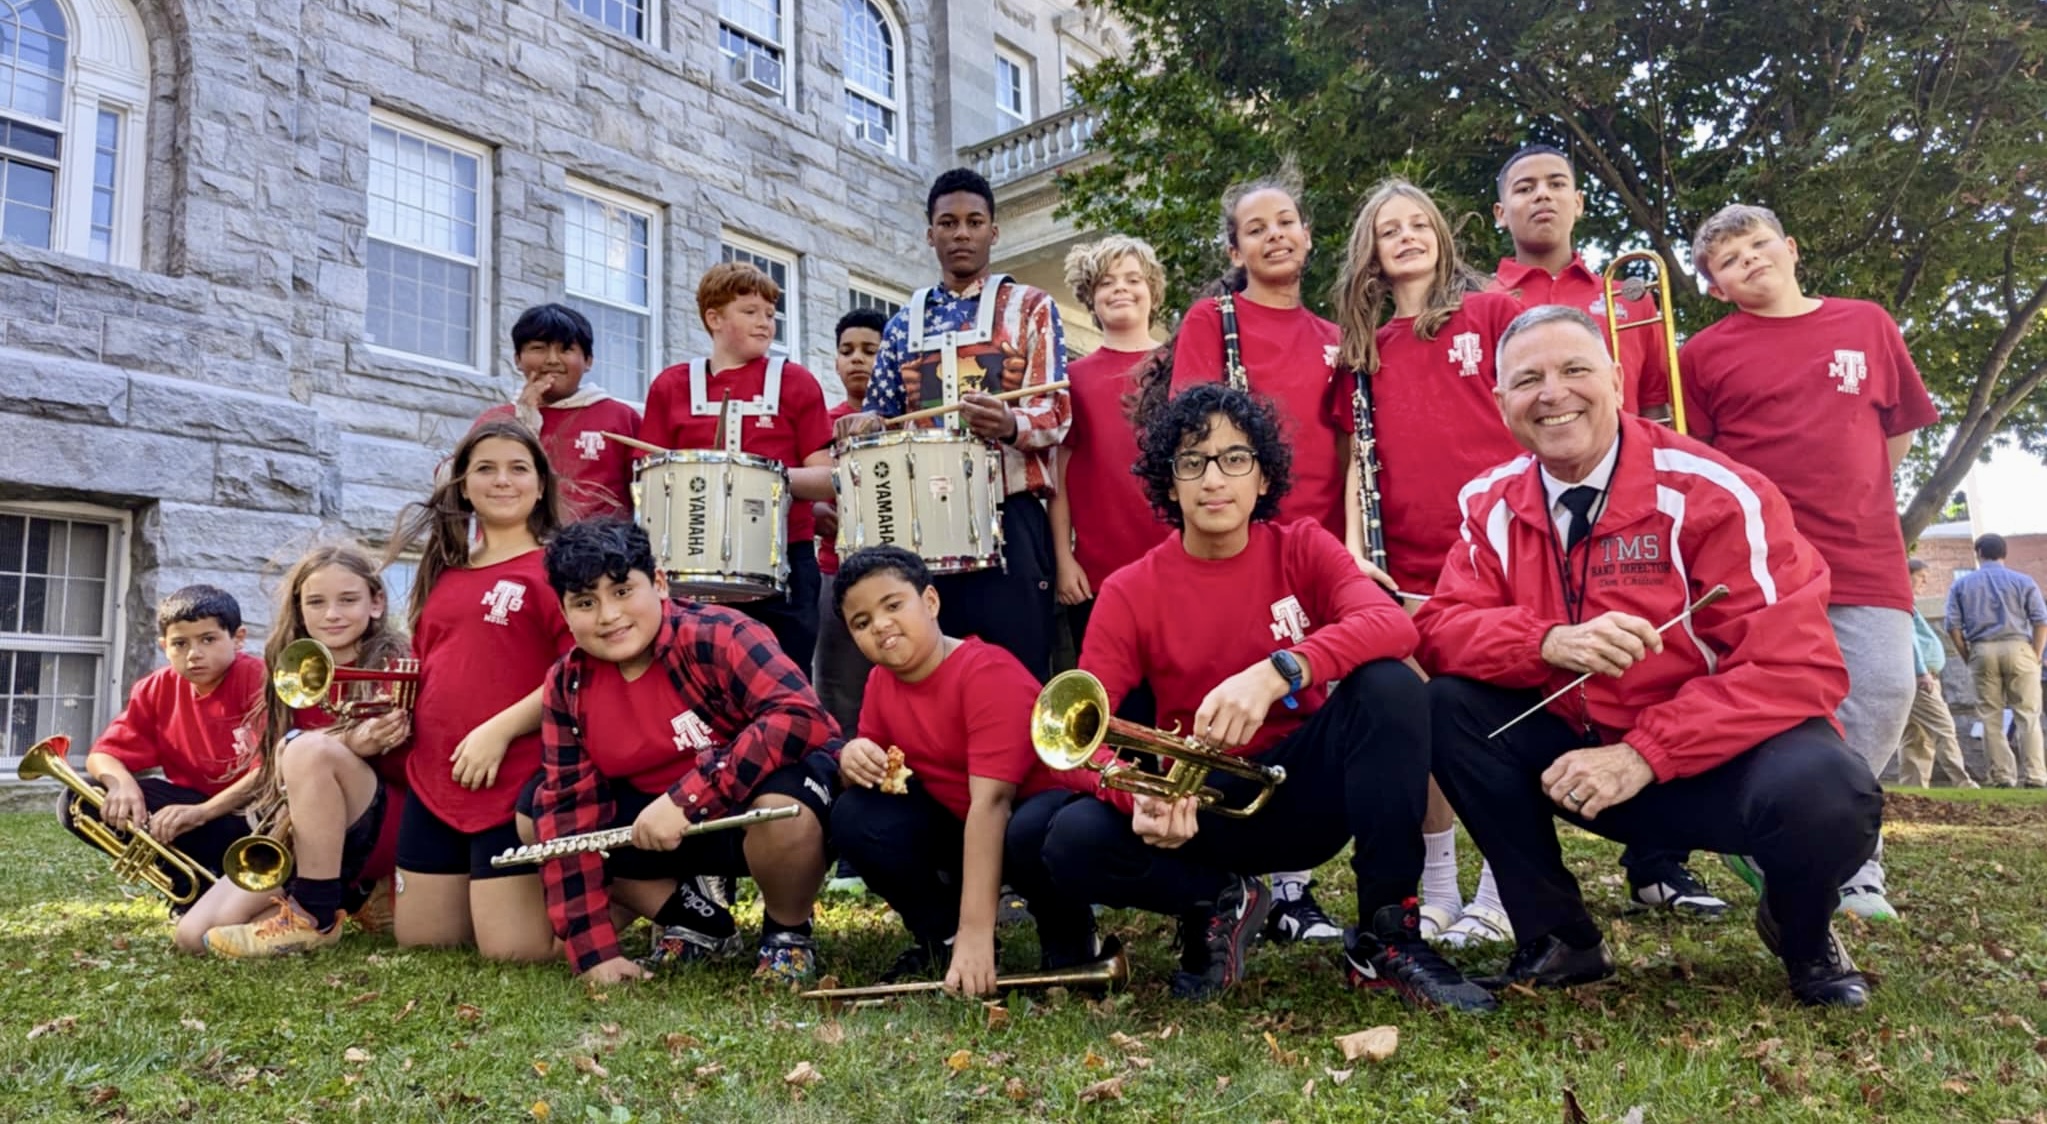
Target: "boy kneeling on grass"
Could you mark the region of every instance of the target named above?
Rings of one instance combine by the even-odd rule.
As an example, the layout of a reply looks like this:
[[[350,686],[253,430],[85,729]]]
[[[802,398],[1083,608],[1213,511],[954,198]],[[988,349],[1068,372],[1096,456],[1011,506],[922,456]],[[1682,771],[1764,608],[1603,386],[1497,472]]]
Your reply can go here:
[[[649,970],[625,956],[618,943],[613,908],[654,919],[658,933],[696,921],[695,896],[676,892],[702,875],[751,876],[759,886],[765,910],[756,975],[793,985],[818,974],[810,913],[827,865],[826,819],[837,785],[837,728],[767,627],[727,608],[669,599],[644,529],[621,521],[599,519],[565,527],[546,547],[546,567],[577,646],[553,667],[543,692],[543,768],[521,801],[538,841],[631,825],[632,847],[549,860],[541,872],[550,917],[574,970],[595,984],[646,978]],[[744,811],[793,805],[800,815],[695,838],[691,826]]]
[[[1010,652],[978,639],[945,636],[939,624],[940,599],[923,559],[897,546],[861,549],[841,562],[834,589],[837,606],[859,648],[872,664],[860,712],[859,733],[841,752],[841,767],[848,786],[832,813],[832,835],[855,870],[902,918],[914,941],[884,978],[887,983],[942,970],[948,989],[981,996],[996,990],[994,931],[1003,882],[1025,897],[1039,928],[1042,967],[1053,970],[1091,962],[1099,953],[1090,906],[1057,893],[1042,862],[1041,842],[1051,815],[1077,795],[1038,759],[1031,741],[1030,715],[1040,688],[1036,678]],[[1096,778],[1084,771],[1076,786],[1091,792]],[[892,769],[890,749],[901,755]]]

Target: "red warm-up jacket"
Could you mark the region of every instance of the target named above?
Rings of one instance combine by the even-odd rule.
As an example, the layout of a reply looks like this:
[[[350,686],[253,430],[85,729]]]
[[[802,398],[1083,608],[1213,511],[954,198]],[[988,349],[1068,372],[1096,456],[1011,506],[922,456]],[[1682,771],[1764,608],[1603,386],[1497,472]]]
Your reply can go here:
[[[1626,742],[1643,756],[1661,782],[1706,772],[1811,717],[1832,718],[1848,689],[1847,674],[1826,614],[1829,586],[1826,564],[1795,528],[1788,504],[1769,481],[1701,443],[1626,414],[1621,419],[1621,445],[1606,504],[1589,539],[1570,554],[1573,577],[1583,568],[1586,591],[1579,621],[1620,610],[1662,625],[1717,583],[1732,593],[1664,634],[1664,648],[1615,678],[1598,675],[1549,706],[1573,726],[1588,724],[1604,743]],[[1544,663],[1539,649],[1548,630],[1571,623],[1548,502],[1535,460],[1526,455],[1473,479],[1461,492],[1462,540],[1447,557],[1434,597],[1417,613],[1421,662],[1431,674],[1462,676],[1509,688],[1555,691],[1576,674]]]

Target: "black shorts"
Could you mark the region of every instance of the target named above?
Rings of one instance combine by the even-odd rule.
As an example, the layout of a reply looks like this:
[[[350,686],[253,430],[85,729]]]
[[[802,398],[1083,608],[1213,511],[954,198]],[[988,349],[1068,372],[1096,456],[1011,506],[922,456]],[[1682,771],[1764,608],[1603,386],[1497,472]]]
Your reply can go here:
[[[685,878],[700,874],[738,876],[749,875],[744,852],[745,830],[732,830],[685,837],[678,849],[668,852],[647,852],[628,846],[612,850],[604,863],[608,878],[649,881]],[[811,811],[829,833],[830,807],[840,787],[838,764],[829,754],[819,751],[771,773],[755,788],[748,802],[768,793],[790,797]],[[644,792],[626,783],[608,782],[615,812],[610,822],[593,830],[630,827],[643,810],[663,794]],[[540,775],[536,774],[520,791],[517,812],[535,820]]]
[[[533,874],[531,867],[492,868],[491,858],[520,844],[513,820],[475,833],[465,833],[444,822],[425,805],[416,793],[408,793],[402,811],[398,839],[397,866],[401,872],[428,875],[466,875],[474,881]]]
[[[371,802],[357,819],[348,826],[344,836],[340,880],[344,886],[352,885],[359,881],[378,845],[389,806],[388,787],[380,776]]]

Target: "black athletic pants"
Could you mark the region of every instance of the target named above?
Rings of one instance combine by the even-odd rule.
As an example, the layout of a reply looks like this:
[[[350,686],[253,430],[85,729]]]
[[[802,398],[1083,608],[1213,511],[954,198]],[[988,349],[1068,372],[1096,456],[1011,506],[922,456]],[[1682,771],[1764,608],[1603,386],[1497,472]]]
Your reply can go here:
[[[1569,923],[1591,921],[1576,881],[1564,863],[1554,821],[1559,818],[1615,841],[1637,847],[1752,855],[1767,873],[1766,892],[1787,959],[1818,955],[1842,885],[1876,848],[1882,809],[1882,792],[1868,770],[1824,718],[1809,719],[1704,774],[1649,785],[1633,798],[1587,822],[1551,801],[1540,783],[1540,775],[1562,754],[1585,747],[1585,740],[1562,719],[1544,710],[1495,739],[1486,735],[1536,702],[1541,692],[1503,689],[1463,678],[1439,677],[1428,684],[1435,738],[1435,778],[1480,849],[1492,863],[1501,895],[1519,941],[1536,940]]]
[[[941,597],[940,625],[946,634],[957,637],[976,636],[1014,654],[1042,683],[1050,673],[1054,626],[1053,563],[1049,520],[1042,502],[1026,491],[1007,496],[1002,513],[1004,567],[936,577],[934,584]]]
[[[821,576],[817,566],[814,541],[789,543],[789,573],[787,594],[753,601],[735,603],[729,606],[770,627],[784,652],[806,676],[810,676],[817,639],[817,613]]]
[[[1400,661],[1379,660],[1355,668],[1305,724],[1254,758],[1260,763],[1285,767],[1288,776],[1262,811],[1242,820],[1203,812],[1196,836],[1177,849],[1152,847],[1130,831],[1130,815],[1092,798],[1068,804],[1053,818],[1044,846],[1045,861],[1057,886],[1075,900],[1183,917],[1210,907],[1230,875],[1313,869],[1355,839],[1352,866],[1357,879],[1359,916],[1366,925],[1376,910],[1414,896],[1424,861],[1420,827],[1425,807],[1430,745],[1428,704],[1421,680]],[[1224,791],[1228,805],[1242,806],[1253,787],[1248,780],[1211,773],[1208,783]]]

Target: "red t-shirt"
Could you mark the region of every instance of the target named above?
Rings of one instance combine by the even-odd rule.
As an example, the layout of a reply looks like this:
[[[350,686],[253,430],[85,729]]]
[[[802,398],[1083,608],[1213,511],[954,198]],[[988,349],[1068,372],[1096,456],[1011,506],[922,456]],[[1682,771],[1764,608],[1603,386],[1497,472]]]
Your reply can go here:
[[[748,417],[742,425],[741,448],[744,452],[777,460],[789,469],[802,468],[807,457],[831,445],[831,428],[822,388],[813,374],[796,362],[784,365],[777,414]],[[650,387],[640,438],[673,449],[718,449],[723,441],[717,414],[693,415],[688,363],[664,369]],[[730,397],[735,403],[750,401],[764,393],[769,358],[764,356],[742,366],[706,374],[706,395],[714,403]],[[791,545],[815,539],[815,520],[809,501],[792,500],[788,524],[788,540]]]
[[[973,775],[1016,784],[1016,800],[1059,786],[1036,755],[1030,735],[1030,715],[1041,685],[1010,652],[969,637],[944,658],[930,677],[908,684],[883,667],[871,669],[863,698],[858,734],[885,748],[900,747],[906,764],[936,801],[964,821],[971,806],[969,776]]]
[[[446,570],[430,592],[413,641],[423,672],[414,709],[412,747],[405,765],[410,788],[437,817],[458,830],[473,834],[510,821],[520,787],[539,769],[541,748],[537,730],[512,741],[492,786],[471,792],[453,780],[451,759],[458,743],[479,725],[541,687],[551,665],[574,645],[558,601],[546,578],[543,551],[535,550],[489,566]]]
[[[641,420],[638,412],[622,401],[608,398],[584,406],[565,409],[541,406],[541,444],[560,483],[568,520],[601,517],[632,518],[631,488],[635,450],[602,436],[607,432],[633,438],[640,435]],[[499,419],[514,420],[517,413],[510,403],[485,410],[476,423]]]
[[[1621,300],[1619,307],[1621,349],[1618,358],[1623,371],[1624,409],[1637,415],[1652,407],[1666,406],[1670,402],[1668,349],[1661,324],[1647,328],[1626,328],[1626,324],[1658,319],[1654,302],[1646,296],[1633,301]],[[1539,267],[1504,258],[1500,261],[1492,285],[1493,291],[1507,292],[1524,308],[1553,304],[1575,307],[1591,315],[1603,334],[1607,333],[1603,278],[1590,270],[1576,254],[1568,266],[1554,278]]]
[[[659,661],[634,680],[627,681],[616,664],[597,659],[584,660],[582,747],[600,774],[648,794],[661,795],[696,766],[698,747],[711,745],[711,735]]]
[[[133,772],[160,767],[167,782],[211,795],[218,794],[247,770],[235,768],[241,755],[237,736],[267,691],[268,675],[263,659],[239,651],[221,681],[203,696],[171,667],[160,668],[139,680],[132,689],[127,706],[94,743],[92,752],[108,754]]]
[[[1063,447],[1068,457],[1062,489],[1067,497],[1074,530],[1074,556],[1088,577],[1090,588],[1098,590],[1109,575],[1138,558],[1168,534],[1171,529],[1157,518],[1132,467],[1139,457],[1136,431],[1126,415],[1124,401],[1135,389],[1133,373],[1150,351],[1132,352],[1103,347],[1067,365],[1073,416]]]
[[[1427,341],[1414,334],[1412,317],[1392,320],[1376,333],[1381,369],[1371,380],[1382,522],[1390,572],[1403,591],[1432,594],[1446,553],[1460,537],[1459,490],[1489,467],[1511,460],[1523,451],[1506,427],[1494,397],[1496,341],[1522,308],[1504,293],[1465,294],[1461,308]],[[1347,402],[1341,420],[1351,420]]]
[[[1284,648],[1306,655],[1314,680],[1298,695],[1298,710],[1275,703],[1250,745],[1234,752],[1255,754],[1296,729],[1325,702],[1326,686],[1371,659],[1407,657],[1417,645],[1417,632],[1401,607],[1360,572],[1344,545],[1315,523],[1301,521],[1288,524],[1252,523],[1247,548],[1228,559],[1199,559],[1187,553],[1179,538],[1168,539],[1108,579],[1098,596],[1078,665],[1100,678],[1114,706],[1140,682],[1150,683],[1156,697],[1160,727],[1189,731],[1202,699],[1218,684]]]
[[[1888,438],[1933,424],[1939,417],[1895,323],[1879,305],[1859,300],[1828,297],[1817,310],[1798,316],[1771,319],[1737,311],[1692,337],[1679,355],[1688,427],[1692,435],[1767,476],[1789,500],[1798,530],[1817,548],[1833,574],[1830,604],[1876,606],[1910,611],[1913,603],[1887,445]]]
[[[820,536],[817,546],[817,556],[820,573],[828,576],[837,574],[840,559],[836,549],[837,536]],[[850,399],[830,409],[827,414],[828,425],[835,423],[838,419],[861,411],[861,403]],[[805,502],[797,499],[796,503],[801,504]]]
[[[1251,391],[1275,401],[1293,454],[1291,491],[1280,502],[1277,522],[1310,518],[1342,540],[1345,531],[1344,486],[1350,453],[1349,438],[1328,423],[1338,401],[1347,401],[1350,391],[1347,381],[1334,378],[1335,355],[1340,336],[1337,326],[1302,307],[1279,309],[1265,307],[1238,293],[1236,301],[1240,351]],[[1182,322],[1173,356],[1172,391],[1226,379],[1220,311],[1212,298],[1204,298],[1189,309]]]

